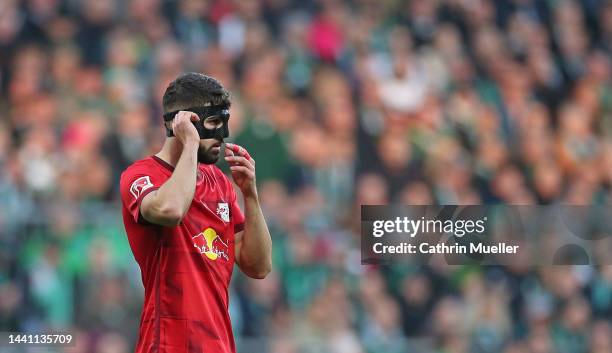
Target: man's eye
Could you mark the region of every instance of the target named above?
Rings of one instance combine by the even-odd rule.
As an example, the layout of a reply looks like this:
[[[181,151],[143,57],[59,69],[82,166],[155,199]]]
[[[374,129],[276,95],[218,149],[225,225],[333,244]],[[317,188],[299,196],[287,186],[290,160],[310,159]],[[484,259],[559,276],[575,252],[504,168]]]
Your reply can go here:
[[[207,125],[218,126],[222,124],[222,120],[218,118],[214,118],[212,119],[208,118],[210,119],[206,119],[205,122]]]

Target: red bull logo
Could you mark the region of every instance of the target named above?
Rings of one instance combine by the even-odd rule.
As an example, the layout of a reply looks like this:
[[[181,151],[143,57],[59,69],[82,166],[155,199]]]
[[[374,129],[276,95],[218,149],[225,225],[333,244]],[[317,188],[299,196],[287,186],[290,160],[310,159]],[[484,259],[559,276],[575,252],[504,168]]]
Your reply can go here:
[[[227,244],[225,244],[213,228],[208,228],[200,233],[192,237],[194,245],[201,253],[211,260],[216,260],[220,257],[229,262],[229,253]]]

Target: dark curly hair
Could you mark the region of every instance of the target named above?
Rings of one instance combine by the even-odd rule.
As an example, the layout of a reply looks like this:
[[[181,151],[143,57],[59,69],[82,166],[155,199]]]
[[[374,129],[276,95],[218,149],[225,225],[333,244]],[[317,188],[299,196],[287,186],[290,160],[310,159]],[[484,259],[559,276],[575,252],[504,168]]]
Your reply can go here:
[[[228,91],[223,87],[219,81],[212,77],[199,73],[190,72],[181,75],[169,84],[163,96],[163,107],[164,113],[194,107],[199,107],[207,105],[230,105],[230,96]]]

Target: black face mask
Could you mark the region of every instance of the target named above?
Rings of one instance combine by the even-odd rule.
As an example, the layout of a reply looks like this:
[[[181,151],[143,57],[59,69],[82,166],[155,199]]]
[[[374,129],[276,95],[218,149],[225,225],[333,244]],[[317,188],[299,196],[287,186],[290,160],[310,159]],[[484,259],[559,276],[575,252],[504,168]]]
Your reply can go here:
[[[228,121],[230,117],[229,108],[226,104],[219,106],[195,107],[166,113],[163,115],[164,121],[168,122],[173,120],[176,114],[180,111],[189,111],[195,113],[199,116],[200,120],[192,122],[198,131],[200,139],[209,139],[214,138],[220,140],[229,137],[229,132]],[[204,121],[211,117],[217,117],[221,119],[223,123],[221,127],[214,129],[209,129],[204,126]],[[166,127],[166,136],[170,137],[174,136],[172,128]]]

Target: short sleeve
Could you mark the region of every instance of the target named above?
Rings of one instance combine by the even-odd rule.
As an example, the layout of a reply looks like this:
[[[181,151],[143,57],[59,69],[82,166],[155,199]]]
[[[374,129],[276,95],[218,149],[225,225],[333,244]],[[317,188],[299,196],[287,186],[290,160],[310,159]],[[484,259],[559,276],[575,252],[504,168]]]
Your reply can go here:
[[[230,188],[231,202],[230,208],[231,220],[232,224],[234,228],[234,234],[244,230],[244,225],[245,219],[243,213],[240,208],[237,198],[237,196],[231,183],[228,183],[228,187]]]
[[[244,216],[239,206],[236,198],[235,198],[231,205],[232,222],[233,224],[234,229],[234,233],[237,233],[243,230],[244,230]]]
[[[161,186],[162,182],[159,177],[157,177],[151,173],[147,173],[143,170],[138,170],[134,171],[129,169],[122,174],[120,182],[120,187],[121,197],[123,205],[131,215],[134,221],[138,223],[146,223],[140,212],[140,205],[144,197],[151,192],[157,190]]]

